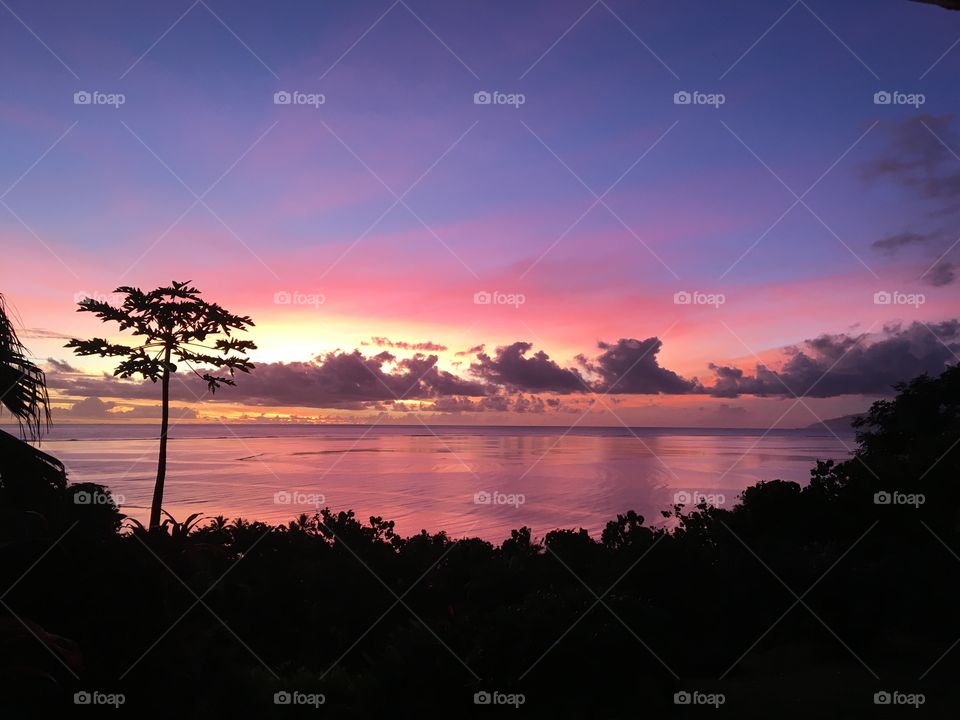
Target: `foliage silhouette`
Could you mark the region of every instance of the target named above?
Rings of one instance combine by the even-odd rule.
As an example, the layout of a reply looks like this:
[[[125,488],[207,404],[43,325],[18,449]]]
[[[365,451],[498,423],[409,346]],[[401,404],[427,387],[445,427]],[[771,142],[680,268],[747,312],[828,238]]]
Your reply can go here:
[[[50,421],[49,399],[43,371],[28,359],[26,350],[17,334],[2,294],[0,294],[0,407],[11,413],[19,422],[22,433],[28,434],[32,437],[39,437],[43,429]]]
[[[898,388],[896,399],[877,403],[860,423],[857,454],[846,462],[817,462],[808,485],[774,480],[747,488],[734,508],[672,506],[666,526],[652,527],[631,510],[610,521],[598,540],[580,529],[558,529],[536,539],[529,528],[518,528],[499,545],[475,538],[454,539],[442,532],[400,536],[390,521],[327,508],[276,526],[219,516],[163,525],[163,531],[117,529],[120,515],[108,507],[106,519],[70,500],[70,489],[61,492],[62,507],[11,552],[0,552],[0,583],[8,586],[42,555],[42,559],[5,600],[18,615],[27,610],[39,637],[79,675],[76,681],[33,636],[9,638],[25,659],[18,666],[0,665],[0,705],[22,696],[70,706],[73,691],[91,686],[126,693],[128,711],[148,715],[160,691],[172,707],[181,702],[194,715],[288,717],[289,707],[273,705],[273,693],[295,689],[326,694],[325,716],[360,719],[377,715],[483,717],[496,710],[472,704],[477,691],[523,692],[528,700],[517,717],[687,717],[672,696],[685,688],[724,692],[728,701],[713,717],[847,718],[876,716],[872,694],[884,688],[921,689],[928,698],[918,717],[952,717],[960,654],[947,652],[960,631],[955,605],[960,589],[960,565],[947,549],[960,547],[956,482],[960,468],[960,370],[951,368],[938,378],[919,378]],[[877,502],[877,493],[924,494],[924,502],[916,505]],[[918,687],[918,675],[943,656]],[[53,637],[74,639],[67,651]],[[45,678],[40,690],[24,676]],[[880,686],[861,662],[883,679]]]

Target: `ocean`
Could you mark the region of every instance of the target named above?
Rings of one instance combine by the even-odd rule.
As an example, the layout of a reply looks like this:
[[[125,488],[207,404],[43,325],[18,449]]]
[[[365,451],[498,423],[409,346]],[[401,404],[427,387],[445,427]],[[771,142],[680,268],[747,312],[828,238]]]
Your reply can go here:
[[[180,424],[171,429],[164,507],[179,520],[195,512],[279,523],[326,506],[336,511],[353,509],[364,523],[372,515],[395,521],[401,534],[445,530],[453,537],[477,536],[499,543],[514,529],[527,525],[538,538],[554,528],[585,528],[594,536],[619,513],[634,509],[654,525],[664,522],[660,513],[677,501],[689,503],[702,498],[715,505],[731,508],[744,488],[759,481],[778,478],[806,483],[816,459],[846,459],[855,445],[852,434],[813,430],[754,430],[650,428],[592,428],[358,425]],[[153,425],[71,425],[55,426],[40,447],[65,462],[71,482],[95,482],[107,485],[120,501],[123,513],[145,521],[156,473],[158,427]]]

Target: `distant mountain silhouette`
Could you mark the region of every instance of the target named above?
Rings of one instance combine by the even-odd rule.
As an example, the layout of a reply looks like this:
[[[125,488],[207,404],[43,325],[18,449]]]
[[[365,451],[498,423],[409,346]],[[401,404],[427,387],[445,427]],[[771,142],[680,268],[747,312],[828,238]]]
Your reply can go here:
[[[852,421],[864,416],[862,414],[852,414],[814,422],[802,429],[809,430],[825,430],[825,426],[835,432],[853,432]]]

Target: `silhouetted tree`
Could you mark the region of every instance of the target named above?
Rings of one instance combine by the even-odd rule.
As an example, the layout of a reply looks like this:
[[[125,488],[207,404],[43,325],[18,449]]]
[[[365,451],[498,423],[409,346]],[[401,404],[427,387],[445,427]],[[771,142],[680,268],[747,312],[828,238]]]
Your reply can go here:
[[[211,393],[223,385],[236,385],[233,379],[236,371],[248,372],[254,367],[244,353],[257,347],[253,342],[230,337],[233,330],[245,330],[254,324],[249,317],[231,314],[219,305],[201,299],[199,290],[187,282],[174,282],[146,293],[135,287],[122,286],[114,292],[126,295],[119,308],[105,302],[87,298],[79,302],[79,312],[91,312],[105,322],[118,322],[121,331],[131,329],[133,335],[143,337],[145,341],[137,345],[116,344],[102,338],[86,340],[73,339],[66,346],[80,356],[123,357],[114,374],[126,378],[139,375],[154,382],[160,380],[162,388],[162,416],[157,478],[152,502],[149,527],[153,529],[159,527],[166,466],[166,455],[169,420],[169,386],[171,373],[178,371],[173,359],[186,364],[195,374],[206,382]],[[216,371],[227,371],[227,375],[216,375],[193,366],[211,367]],[[204,342],[215,335],[226,335],[210,345]]]

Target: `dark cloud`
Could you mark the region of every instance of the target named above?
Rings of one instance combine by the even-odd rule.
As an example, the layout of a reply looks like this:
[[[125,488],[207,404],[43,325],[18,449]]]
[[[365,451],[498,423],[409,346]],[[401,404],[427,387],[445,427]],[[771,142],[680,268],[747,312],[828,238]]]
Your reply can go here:
[[[950,284],[956,280],[956,266],[953,262],[941,261],[936,264],[924,275],[932,285],[938,287]]]
[[[566,393],[580,392],[585,389],[586,382],[577,370],[562,368],[543,351],[538,351],[527,358],[526,354],[533,348],[530,342],[516,342],[510,345],[497,347],[495,359],[482,352],[477,355],[478,362],[470,365],[470,373],[494,385],[501,386],[513,391]]]
[[[47,361],[52,370],[65,373],[74,373],[79,372],[67,362],[58,360],[50,356]]]
[[[68,340],[72,339],[71,336],[42,328],[25,328],[19,333],[22,338],[41,339],[57,339]]]
[[[552,410],[557,410],[561,407],[558,400],[545,400],[537,396],[519,394],[513,397],[505,395],[488,396],[474,400],[468,397],[451,397],[441,398],[420,408],[425,411],[433,411],[451,413],[497,412],[511,412],[537,414],[547,412],[548,408]]]
[[[245,404],[352,409],[363,409],[371,403],[401,399],[427,399],[448,395],[480,396],[487,394],[487,387],[480,383],[463,379],[436,367],[438,356],[418,354],[400,361],[387,351],[368,357],[355,350],[350,353],[335,351],[316,358],[313,362],[275,363],[258,364],[253,372],[239,376],[236,387],[222,389],[213,399]],[[156,399],[159,391],[157,386],[147,382],[117,379],[111,376],[70,378],[60,373],[50,373],[49,386],[71,396],[103,396],[124,399]],[[177,372],[171,385],[171,397],[176,400],[190,402],[203,398],[211,399],[202,381],[191,373]]]
[[[380,347],[387,347],[406,350],[433,352],[443,352],[448,350],[447,346],[431,342],[410,343],[401,341],[395,342],[385,337],[380,337],[376,336],[371,338],[370,343],[365,342],[361,342],[361,345],[372,345]]]
[[[454,355],[461,357],[471,355],[475,355],[484,351],[485,346],[486,345],[482,344],[477,345],[462,351],[457,351]]]
[[[93,420],[144,419],[159,419],[161,415],[161,405],[139,406],[131,406],[127,409],[118,409],[121,405],[112,401],[104,401],[98,397],[92,396],[76,402],[70,408],[54,410],[55,417],[59,419]],[[187,407],[172,407],[170,411],[171,417],[178,419],[198,419],[198,414],[195,409]]]
[[[960,136],[953,127],[954,115],[937,116],[922,114],[895,125],[891,131],[888,145],[883,155],[862,167],[863,177],[869,181],[887,179],[904,188],[927,205],[924,219],[916,221],[928,226],[924,229],[913,229],[895,233],[872,243],[874,249],[891,254],[904,249],[915,248],[938,261],[925,273],[922,278],[936,286],[951,284],[956,278],[954,270],[956,254],[951,246],[956,237],[956,222],[960,217],[960,165],[955,154],[960,148]]]
[[[922,234],[911,232],[901,232],[876,241],[872,243],[872,247],[878,250],[885,251],[891,254],[902,248],[909,246],[923,246],[931,241],[931,236],[928,234]]]
[[[960,349],[960,320],[951,320],[929,325],[915,322],[905,328],[897,325],[885,328],[882,338],[872,342],[845,334],[823,335],[787,350],[788,358],[780,370],[774,371],[758,363],[752,376],[735,367],[710,365],[716,376],[714,385],[706,390],[715,396],[731,398],[740,395],[830,397],[849,394],[889,395],[894,384],[908,380],[923,373],[938,375],[949,364],[955,363]]]
[[[595,385],[596,392],[631,394],[683,394],[701,391],[697,379],[688,380],[659,365],[657,355],[662,347],[662,341],[655,336],[644,340],[622,338],[615,343],[599,342],[598,346],[603,352],[592,362],[581,356],[580,361],[587,370],[599,376],[600,380]]]

